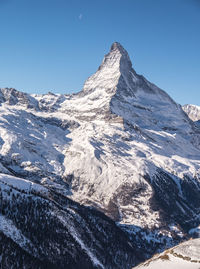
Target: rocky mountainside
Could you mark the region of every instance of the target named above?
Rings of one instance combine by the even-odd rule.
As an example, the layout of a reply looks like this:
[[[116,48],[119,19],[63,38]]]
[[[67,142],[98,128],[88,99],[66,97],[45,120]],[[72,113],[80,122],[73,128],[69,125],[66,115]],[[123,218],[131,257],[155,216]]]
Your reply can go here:
[[[60,195],[84,205],[94,208],[110,217],[117,224],[118,228],[129,234],[129,241],[148,257],[193,235],[191,233],[200,223],[200,129],[187,115],[179,105],[171,99],[169,95],[137,73],[133,68],[127,52],[117,41],[112,46],[96,73],[87,79],[81,92],[77,94],[65,95],[49,93],[44,95],[31,95],[12,89],[0,89],[0,172],[4,174],[17,177],[41,185],[49,191]]]
[[[181,244],[160,254],[156,255],[151,259],[134,268],[141,269],[146,269],[144,268],[153,269],[160,269],[158,268],[166,269],[170,268],[171,269],[175,269],[179,268],[184,269],[199,269],[200,267],[200,257],[199,253],[200,245],[200,239],[194,239]]]
[[[141,258],[140,254],[130,242],[127,235],[117,227],[115,223],[103,214],[93,209],[79,205],[66,197],[49,190],[42,186],[29,181],[6,175],[0,174],[0,181],[0,262],[1,268],[67,268],[71,269],[110,268],[128,268],[137,263]]]
[[[200,121],[200,107],[195,105],[185,105],[182,107],[185,112],[189,117],[191,120],[195,122]]]

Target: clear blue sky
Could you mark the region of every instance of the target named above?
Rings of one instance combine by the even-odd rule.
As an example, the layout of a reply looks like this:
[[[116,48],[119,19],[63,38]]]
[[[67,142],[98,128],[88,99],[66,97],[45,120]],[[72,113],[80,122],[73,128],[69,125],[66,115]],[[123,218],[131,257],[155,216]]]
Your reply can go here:
[[[77,92],[81,89],[86,78],[96,71],[101,62],[104,55],[110,48],[111,44],[115,41],[120,42],[128,51],[135,70],[169,93],[180,104],[191,103],[200,105],[200,0],[64,0],[0,0],[0,87],[12,87],[30,93],[45,93],[49,91],[63,93]]]

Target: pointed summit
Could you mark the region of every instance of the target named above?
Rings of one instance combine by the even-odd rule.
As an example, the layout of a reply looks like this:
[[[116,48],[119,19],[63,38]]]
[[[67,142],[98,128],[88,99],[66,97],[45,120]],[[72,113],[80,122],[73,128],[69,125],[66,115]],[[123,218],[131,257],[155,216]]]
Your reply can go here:
[[[112,52],[116,53],[120,53],[122,55],[128,56],[129,61],[130,60],[127,52],[119,42],[115,42],[111,45],[110,52],[110,53],[114,53]]]
[[[123,46],[118,42],[114,42],[111,46],[111,50],[117,49],[122,50],[124,50]]]
[[[112,52],[116,53],[118,52],[122,55],[126,56],[128,59],[126,59],[130,61],[130,59],[127,52],[119,42],[115,42],[111,45],[110,52],[110,53],[114,53]]]
[[[116,42],[115,41],[112,45],[110,50],[108,54],[106,54],[103,60],[96,73],[90,77],[88,79],[85,83],[83,90],[84,92],[96,89],[113,89],[117,86],[120,76],[125,75],[129,75],[127,74],[132,73],[136,74],[134,70],[132,69],[132,65],[131,61],[127,52],[120,43]]]
[[[82,96],[87,96],[87,101],[90,105],[90,108],[97,109],[101,109],[101,113],[110,111],[116,115],[120,115],[125,119],[127,114],[128,116],[135,102],[135,105],[146,109],[146,104],[155,103],[155,100],[165,102],[176,107],[176,103],[163,91],[142,76],[137,74],[133,68],[131,61],[127,52],[120,43],[114,42],[111,47],[109,53],[105,55],[101,65],[95,73],[87,79],[81,92]],[[147,110],[150,111],[150,109],[147,105]],[[141,97],[141,105],[139,101]]]
[[[132,64],[127,51],[126,51],[120,43],[116,42],[114,42],[111,47],[110,52],[106,55],[105,56],[103,61],[99,68],[100,69],[102,69],[105,65],[109,66],[113,66],[115,63],[115,66],[119,68],[123,65],[124,65],[128,68],[132,68]]]

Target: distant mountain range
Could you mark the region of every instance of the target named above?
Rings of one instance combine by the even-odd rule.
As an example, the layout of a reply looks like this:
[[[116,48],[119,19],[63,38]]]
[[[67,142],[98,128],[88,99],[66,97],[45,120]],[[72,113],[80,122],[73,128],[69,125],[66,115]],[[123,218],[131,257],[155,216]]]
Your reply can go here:
[[[166,93],[134,70],[127,52],[119,43],[115,42],[94,75],[87,79],[81,93],[66,95],[49,93],[42,95],[24,93],[10,88],[0,89],[0,244],[0,264],[5,268],[107,268],[131,268],[153,255],[192,237],[197,237],[200,223],[200,124],[200,108],[192,105],[180,106]]]

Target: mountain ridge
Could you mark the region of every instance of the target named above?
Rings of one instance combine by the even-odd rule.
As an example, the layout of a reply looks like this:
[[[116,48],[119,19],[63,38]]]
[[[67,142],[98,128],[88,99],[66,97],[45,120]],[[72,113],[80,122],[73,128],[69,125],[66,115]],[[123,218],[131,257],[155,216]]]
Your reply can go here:
[[[186,104],[188,105],[184,105],[183,108],[183,109],[185,112],[189,117],[192,121],[200,121],[200,107],[196,105]]]

